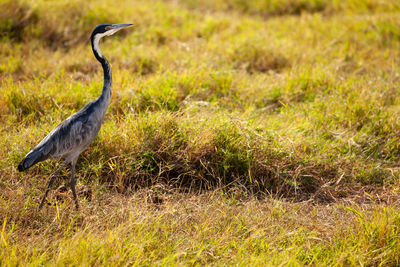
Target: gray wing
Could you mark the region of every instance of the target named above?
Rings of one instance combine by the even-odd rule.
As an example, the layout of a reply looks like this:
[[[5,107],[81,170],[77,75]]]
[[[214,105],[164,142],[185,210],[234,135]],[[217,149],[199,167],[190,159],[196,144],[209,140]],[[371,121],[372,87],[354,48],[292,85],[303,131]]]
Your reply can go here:
[[[98,133],[103,119],[98,113],[96,109],[96,101],[94,101],[89,103],[79,111],[68,118],[57,126],[33,149],[25,156],[18,166],[18,170],[21,171],[25,170],[37,163],[52,157],[59,157],[66,156],[73,153],[80,153],[85,147],[91,143]]]

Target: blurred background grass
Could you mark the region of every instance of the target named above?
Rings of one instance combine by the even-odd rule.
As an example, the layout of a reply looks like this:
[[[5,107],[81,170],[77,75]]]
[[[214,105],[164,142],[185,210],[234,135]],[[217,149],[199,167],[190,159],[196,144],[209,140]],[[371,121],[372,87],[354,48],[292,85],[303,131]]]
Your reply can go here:
[[[0,7],[0,144],[3,148],[0,152],[0,219],[9,227],[17,227],[20,232],[13,232],[15,240],[22,240],[30,229],[47,227],[53,230],[51,220],[58,221],[63,236],[75,219],[58,217],[58,209],[49,208],[48,214],[40,215],[35,210],[35,203],[45,187],[44,180],[60,163],[46,160],[21,175],[15,170],[19,160],[55,126],[68,116],[99,95],[102,84],[102,73],[90,49],[89,36],[95,25],[101,23],[134,23],[136,27],[106,39],[101,45],[103,53],[111,61],[114,77],[114,89],[111,104],[98,138],[79,158],[77,174],[82,191],[88,191],[82,213],[100,216],[96,211],[106,196],[119,201],[147,189],[152,203],[170,198],[170,191],[191,194],[220,189],[229,195],[263,198],[267,195],[282,199],[324,204],[349,200],[394,202],[399,183],[400,115],[399,103],[400,3],[395,0],[349,0],[343,1],[307,0],[223,0],[117,1],[15,1],[1,0]],[[386,235],[384,223],[366,222],[376,226],[383,240],[390,240],[397,234],[395,210],[377,210],[375,220],[384,213],[395,222],[391,234]],[[367,246],[360,262],[373,264],[384,258],[393,264],[398,243],[388,243],[392,250],[385,254],[380,259],[378,251],[371,256]],[[309,264],[324,257],[313,250],[309,256],[289,255],[294,262]],[[366,233],[357,230],[362,221],[347,215],[351,230],[362,236]],[[38,254],[22,246],[31,261],[53,246],[40,246]],[[326,242],[344,242],[343,237],[333,237],[336,233],[333,229],[328,237],[317,237]],[[326,256],[329,264],[342,251],[334,250]],[[96,224],[108,229],[114,227],[99,217]],[[358,261],[348,254],[342,263]],[[177,258],[190,264],[195,257],[191,254],[187,259]],[[300,231],[301,227],[295,223],[288,231]],[[68,205],[60,204],[64,213],[70,214]],[[359,247],[371,242],[360,237]],[[58,239],[52,233],[41,240]],[[17,247],[9,247],[3,255],[8,255]],[[152,223],[158,223],[158,219],[148,214]],[[54,256],[45,256],[44,262],[54,260]],[[290,204],[288,209],[293,213],[297,209]],[[300,242],[300,248],[304,251],[306,242]],[[128,204],[129,215],[136,216]],[[154,246],[147,253],[157,253]],[[121,223],[124,217],[116,215]],[[238,215],[246,212],[238,209]]]

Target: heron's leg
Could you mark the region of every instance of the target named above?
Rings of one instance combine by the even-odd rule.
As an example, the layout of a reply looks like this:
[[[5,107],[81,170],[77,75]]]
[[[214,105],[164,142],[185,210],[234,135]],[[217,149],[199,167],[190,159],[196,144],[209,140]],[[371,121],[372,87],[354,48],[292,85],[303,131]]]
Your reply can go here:
[[[50,176],[48,183],[47,188],[39,206],[39,210],[41,209],[43,205],[48,193],[50,190],[51,186],[54,181],[55,178],[65,166],[68,162],[66,159],[61,165],[57,171]]]
[[[76,158],[71,161],[71,171],[70,182],[69,182],[73,195],[75,203],[76,208],[78,211],[79,207],[78,201],[75,188],[76,182],[76,180],[74,178],[74,173],[75,167],[77,160],[77,158]]]

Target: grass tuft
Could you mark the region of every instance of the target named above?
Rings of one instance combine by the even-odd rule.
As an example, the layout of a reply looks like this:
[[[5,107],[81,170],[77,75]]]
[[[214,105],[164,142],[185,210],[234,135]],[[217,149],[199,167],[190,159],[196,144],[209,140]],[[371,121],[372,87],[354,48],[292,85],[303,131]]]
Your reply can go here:
[[[3,0],[0,5],[0,181],[0,265],[258,265],[263,266],[274,265],[399,265],[398,214],[400,128],[399,59],[399,0],[311,0],[245,0],[119,1],[117,6],[107,1],[63,1]],[[21,174],[15,169],[21,159],[57,125],[101,93],[103,72],[93,56],[88,40],[93,27],[100,23],[132,23],[136,26],[106,38],[101,44],[102,51],[113,66],[113,89],[111,102],[98,137],[80,156],[76,169],[77,187],[81,209],[76,213],[68,185],[69,169],[65,170],[55,182],[43,211],[39,212],[37,206],[46,186],[46,180],[61,163],[56,160],[43,161]]]

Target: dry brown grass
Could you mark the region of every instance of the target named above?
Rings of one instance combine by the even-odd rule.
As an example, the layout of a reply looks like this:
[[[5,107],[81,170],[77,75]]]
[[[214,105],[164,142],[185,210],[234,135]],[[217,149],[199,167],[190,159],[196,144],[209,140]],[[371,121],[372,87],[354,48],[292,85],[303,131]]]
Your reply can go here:
[[[400,252],[398,207],[400,128],[399,61],[398,0],[376,1],[366,0],[327,1],[323,0],[245,1],[218,0],[214,1],[121,1],[117,7],[106,1],[39,1],[2,1],[0,12],[0,147],[0,241],[0,265],[180,265],[379,265],[398,266]],[[106,39],[101,47],[113,67],[114,88],[111,104],[98,138],[81,156],[77,168],[79,194],[82,208],[78,213],[73,210],[70,193],[65,186],[67,171],[59,179],[43,212],[37,212],[38,200],[43,192],[46,179],[60,163],[55,161],[42,162],[23,174],[17,173],[16,166],[23,156],[60,122],[98,95],[102,85],[102,75],[89,47],[88,38],[94,24],[128,22],[136,24],[136,29]]]

